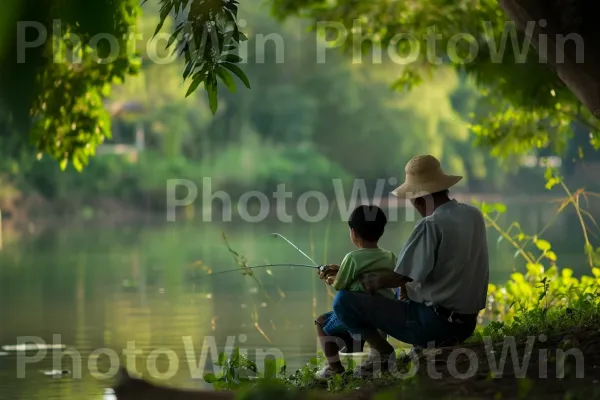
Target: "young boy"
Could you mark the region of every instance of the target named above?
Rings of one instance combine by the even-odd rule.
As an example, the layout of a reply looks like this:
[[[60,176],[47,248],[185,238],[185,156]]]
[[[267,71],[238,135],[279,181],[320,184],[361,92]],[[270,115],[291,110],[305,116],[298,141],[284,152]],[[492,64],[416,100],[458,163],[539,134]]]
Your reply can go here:
[[[383,233],[387,222],[387,218],[382,210],[375,205],[357,207],[352,213],[348,221],[351,241],[358,249],[347,254],[339,267],[333,265],[321,277],[336,290],[365,291],[358,278],[362,274],[394,270],[397,260],[396,256],[391,252],[378,247],[378,242]],[[364,342],[355,342],[348,331],[337,318],[333,312],[328,312],[318,318],[315,322],[322,349],[329,364],[315,375],[316,379],[328,379],[345,371],[339,359],[339,352],[343,349],[348,353],[362,350]],[[378,294],[394,300],[398,297],[394,289],[382,289]]]

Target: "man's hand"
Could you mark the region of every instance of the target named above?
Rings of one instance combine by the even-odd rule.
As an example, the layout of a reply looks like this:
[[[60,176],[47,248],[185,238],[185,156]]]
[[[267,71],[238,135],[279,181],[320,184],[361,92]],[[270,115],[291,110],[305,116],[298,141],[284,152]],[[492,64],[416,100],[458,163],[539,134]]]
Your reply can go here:
[[[404,284],[408,279],[394,272],[385,272],[383,273],[371,273],[363,275],[359,277],[365,291],[369,293],[373,294],[382,289],[391,288],[395,288],[399,287]]]
[[[318,272],[320,279],[324,280],[327,284],[332,285],[339,270],[339,265],[334,264],[330,264],[329,263],[328,268],[325,272],[321,272],[320,269]]]
[[[384,287],[383,285],[385,274],[370,273],[370,274],[361,275],[359,278],[365,291],[371,294],[375,294],[376,292]]]

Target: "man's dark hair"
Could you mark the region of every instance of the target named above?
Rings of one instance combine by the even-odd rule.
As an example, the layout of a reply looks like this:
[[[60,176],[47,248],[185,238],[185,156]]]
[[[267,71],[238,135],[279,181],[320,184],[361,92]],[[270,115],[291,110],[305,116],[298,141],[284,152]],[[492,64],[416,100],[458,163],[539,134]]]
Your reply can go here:
[[[350,227],[354,230],[359,237],[367,241],[376,242],[380,239],[384,232],[384,229],[387,223],[387,218],[384,212],[378,207],[374,205],[364,205],[356,208],[351,214],[348,223]]]

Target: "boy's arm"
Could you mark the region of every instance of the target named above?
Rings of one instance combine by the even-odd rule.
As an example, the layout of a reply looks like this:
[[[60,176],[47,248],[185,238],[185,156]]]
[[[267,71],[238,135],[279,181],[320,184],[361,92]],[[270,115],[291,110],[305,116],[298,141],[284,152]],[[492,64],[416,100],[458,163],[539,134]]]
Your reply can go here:
[[[342,262],[333,284],[333,288],[338,291],[340,290],[347,289],[354,280],[356,280],[355,266],[354,262],[350,256],[346,256]]]

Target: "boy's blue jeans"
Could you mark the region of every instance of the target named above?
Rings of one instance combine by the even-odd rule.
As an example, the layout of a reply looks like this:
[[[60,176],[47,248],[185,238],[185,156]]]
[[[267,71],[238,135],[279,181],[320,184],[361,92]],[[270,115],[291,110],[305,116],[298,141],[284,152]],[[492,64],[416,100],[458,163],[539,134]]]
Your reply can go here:
[[[428,343],[434,341],[437,345],[448,342],[464,342],[474,331],[476,323],[452,323],[440,316],[431,308],[423,304],[407,300],[393,300],[380,296],[342,290],[338,292],[333,302],[333,309],[337,317],[346,328],[354,335],[359,335],[363,338],[379,330],[405,343],[423,347],[427,347]]]

